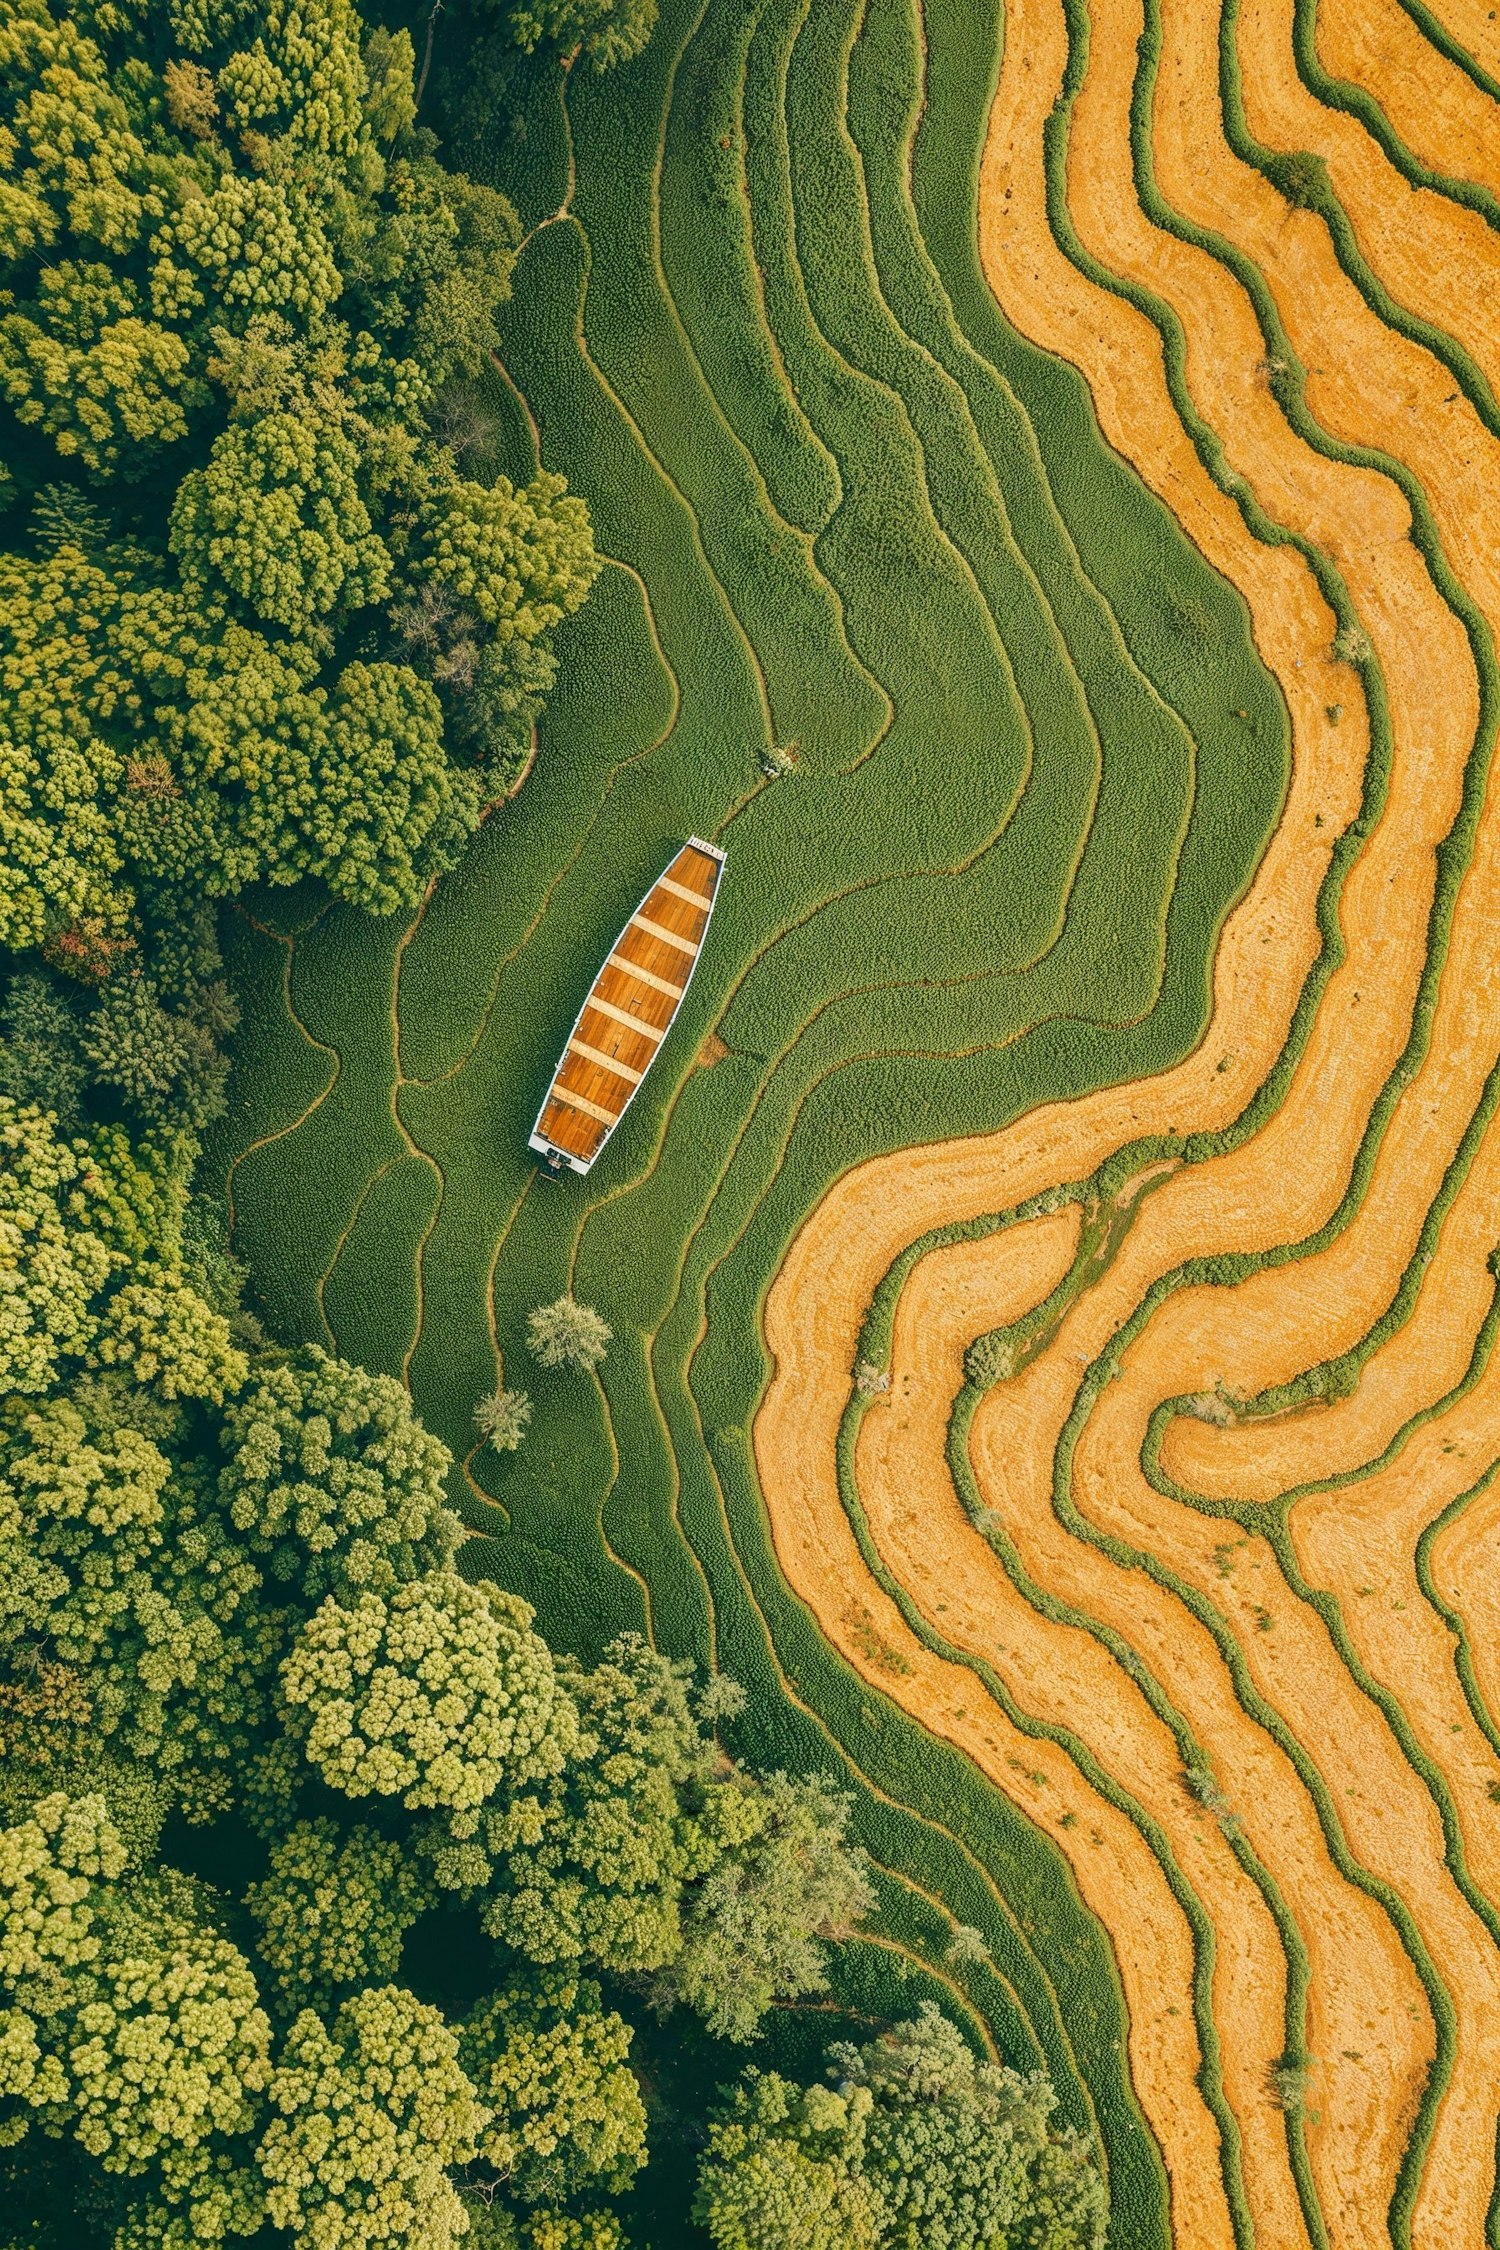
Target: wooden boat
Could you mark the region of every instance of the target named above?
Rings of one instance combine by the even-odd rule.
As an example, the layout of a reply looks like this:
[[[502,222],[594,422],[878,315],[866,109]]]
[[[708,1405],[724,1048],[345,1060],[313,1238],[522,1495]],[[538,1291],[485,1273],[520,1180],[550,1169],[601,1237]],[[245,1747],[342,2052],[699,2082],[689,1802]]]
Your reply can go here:
[[[565,1167],[585,1175],[624,1114],[661,1047],[682,1002],[706,936],[726,855],[718,847],[693,836],[676,854],[629,919],[597,975],[575,1021],[528,1142],[556,1173]]]

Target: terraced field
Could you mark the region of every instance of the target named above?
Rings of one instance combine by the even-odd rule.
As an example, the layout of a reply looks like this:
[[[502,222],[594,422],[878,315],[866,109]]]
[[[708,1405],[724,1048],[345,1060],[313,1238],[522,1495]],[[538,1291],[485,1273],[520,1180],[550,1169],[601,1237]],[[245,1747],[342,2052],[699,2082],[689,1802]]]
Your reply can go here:
[[[399,1373],[458,1457],[473,1562],[526,1592],[554,1636],[590,1650],[626,1625],[747,1684],[746,1751],[839,1774],[881,1875],[881,1916],[839,1966],[842,2005],[887,2014],[934,1989],[1007,2058],[1050,2071],[1066,2118],[1098,2129],[1127,2250],[1500,2243],[1500,1520],[1497,1314],[1500,815],[1487,800],[1500,594],[1499,31],[1462,0],[715,0],[670,0],[648,55],[607,81],[537,69],[481,154],[530,226],[493,399],[513,474],[543,459],[588,495],[609,565],[570,637],[534,773],[412,921],[380,926],[282,894],[231,928],[246,1018],[222,1168],[239,1244],[275,1324]],[[730,854],[711,942],[660,1065],[589,1181],[538,1182],[524,1138],[576,1003],[621,918],[690,829]],[[572,1286],[616,1333],[600,1383],[540,1376],[520,1346],[526,1311]],[[526,1449],[506,1462],[473,1450],[472,1403],[504,1375],[537,1400]],[[948,1959],[955,1924],[984,1932],[990,1964]]]

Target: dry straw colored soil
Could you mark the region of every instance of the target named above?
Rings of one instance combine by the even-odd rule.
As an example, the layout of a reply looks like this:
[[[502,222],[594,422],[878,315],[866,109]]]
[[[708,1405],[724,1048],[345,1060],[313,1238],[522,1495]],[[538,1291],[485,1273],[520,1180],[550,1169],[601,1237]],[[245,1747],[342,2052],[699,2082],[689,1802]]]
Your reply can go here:
[[[1484,12],[1447,7],[1448,41],[1400,5],[1247,0],[1225,22],[1214,0],[1110,0],[1071,21],[1062,0],[1013,0],[981,186],[980,243],[991,288],[1018,328],[1084,371],[1104,430],[1245,598],[1292,717],[1296,768],[1281,827],[1217,952],[1213,1022],[1196,1053],[1166,1076],[1035,1111],[997,1135],[912,1148],[847,1173],[803,1225],[766,1301],[775,1372],[753,1434],[781,1565],[848,1661],[890,1692],[890,1651],[910,1667],[894,1690],[909,1712],[963,1749],[1054,1836],[1116,1943],[1136,2090],[1164,2155],[1181,2245],[1409,2242],[1439,2250],[1491,2240],[1500,2092],[1498,1502],[1482,1481],[1500,1454],[1500,1380],[1488,1363],[1500,1149],[1486,1090],[1499,1053],[1500,805],[1486,801],[1442,862],[1473,761],[1488,756],[1489,635],[1500,628],[1498,247],[1489,219],[1436,174],[1490,186],[1500,117],[1483,83]],[[1085,1179],[1119,1148],[1147,1135],[1227,1135],[1153,1184],[1114,1254],[1086,1271],[1034,1350],[958,1424],[961,1480],[947,1441],[967,1344],[1038,1307],[1071,1267],[1078,1206],[927,1250],[903,1281],[890,1342],[891,1389],[862,1410],[840,1487],[840,1441],[866,1309],[897,1258],[924,1237]],[[1248,1135],[1228,1131],[1280,1057],[1318,941],[1317,889],[1360,800],[1376,681],[1390,725],[1390,790],[1341,891],[1341,955],[1282,1094]],[[1370,653],[1343,639],[1309,555],[1334,565]],[[1296,208],[1277,160],[1321,158],[1310,208]],[[1183,403],[1224,449],[1215,475],[1183,422]],[[1149,307],[1182,339],[1178,384]],[[1186,1762],[1212,1771],[1212,1798],[1185,1785]],[[1195,1942],[1184,1885],[1213,1929]],[[1362,96],[1336,104],[1318,67]],[[1467,29],[1477,70],[1451,51]]]

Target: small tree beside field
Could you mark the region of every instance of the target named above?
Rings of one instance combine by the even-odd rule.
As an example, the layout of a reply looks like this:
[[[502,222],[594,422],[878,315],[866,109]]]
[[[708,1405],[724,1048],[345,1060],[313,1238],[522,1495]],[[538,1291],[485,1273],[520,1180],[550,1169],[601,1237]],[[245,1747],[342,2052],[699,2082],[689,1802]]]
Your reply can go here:
[[[534,1357],[546,1368],[591,1371],[604,1361],[612,1336],[611,1330],[597,1311],[566,1294],[552,1304],[532,1310],[527,1323],[527,1346]]]

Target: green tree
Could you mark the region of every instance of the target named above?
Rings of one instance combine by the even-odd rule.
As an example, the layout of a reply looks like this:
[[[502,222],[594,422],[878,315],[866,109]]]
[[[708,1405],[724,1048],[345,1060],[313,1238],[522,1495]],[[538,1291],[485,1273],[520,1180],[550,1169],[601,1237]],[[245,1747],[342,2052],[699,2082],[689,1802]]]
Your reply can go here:
[[[1056,2099],[1046,2080],[977,2059],[952,2023],[929,2002],[915,2019],[861,2048],[841,2044],[830,2051],[830,2069],[843,2086],[868,2091],[872,2099],[864,2161],[867,2177],[880,2185],[883,2241],[893,2250],[985,2250],[996,2241],[1014,2242],[1018,2250],[1102,2250],[1108,2218],[1107,2198],[1090,2147],[1076,2133],[1055,2131],[1049,2123]]]
[[[595,1309],[578,1303],[570,1295],[532,1311],[527,1321],[527,1346],[544,1368],[590,1371],[604,1361],[611,1338],[611,1331]]]
[[[597,71],[634,59],[647,45],[657,20],[658,0],[511,0],[508,17],[513,36],[522,49],[531,50],[545,38],[567,52],[578,50]]]
[[[41,1394],[55,1382],[65,1361],[83,1355],[97,1333],[97,1300],[124,1260],[110,1244],[105,1183],[83,1143],[64,1143],[45,1114],[0,1096],[0,1390]]]
[[[360,489],[360,452],[333,415],[281,412],[233,423],[216,439],[207,465],[183,478],[171,514],[170,545],[181,563],[188,592],[209,602],[226,595],[256,618],[304,634],[333,612],[347,612],[383,600],[390,585],[391,557],[375,532]]]
[[[13,416],[7,491],[41,491],[31,546],[0,555],[0,945],[41,949],[69,972],[102,984],[132,944],[151,960],[153,928],[180,901],[313,876],[369,912],[408,906],[462,852],[490,792],[517,772],[555,669],[550,632],[584,599],[597,568],[585,509],[546,475],[521,492],[461,479],[430,423],[443,386],[487,368],[520,236],[515,211],[495,190],[447,172],[416,125],[410,37],[363,30],[351,0],[248,0],[227,10],[176,0],[165,16],[19,0],[0,29],[0,135],[9,181],[0,210],[0,397]],[[165,1101],[173,1047],[197,1032],[179,1007],[153,1015],[139,989],[98,1027],[139,1104]],[[391,620],[438,583],[465,611],[461,646],[390,662]],[[58,473],[90,482],[105,504],[93,512]],[[182,1115],[190,1074],[181,1069],[170,1097]],[[110,531],[122,518],[145,523],[129,543]]]
[[[498,1452],[512,1452],[519,1449],[531,1417],[531,1401],[524,1392],[501,1389],[479,1400],[474,1410],[474,1419],[483,1439]]]
[[[281,1670],[281,1689],[292,1729],[327,1784],[353,1799],[373,1795],[397,1799],[409,1810],[435,1808],[458,1839],[474,1835],[479,1809],[503,1787],[509,1792],[559,1773],[576,1737],[576,1715],[545,1642],[532,1630],[533,1611],[523,1601],[486,1583],[472,1585],[449,1572],[430,1574],[399,1587],[388,1599],[368,1591],[346,1605],[331,1595],[303,1626]]]
[[[294,2013],[310,2006],[326,2013],[350,1987],[389,1982],[398,1973],[405,1934],[431,1901],[431,1886],[406,1848],[367,1826],[358,1824],[342,1836],[328,1819],[300,1820],[272,1846],[268,1875],[248,1889],[245,1902],[258,1927],[258,1954],[269,1970],[282,2008]]]
[[[703,1736],[687,1701],[687,1673],[633,1635],[613,1643],[595,1670],[564,1662],[559,1668],[582,1726],[575,1753],[547,1787],[530,1793],[519,1817],[507,1804],[482,1817],[477,1837],[494,1861],[493,1887],[483,1909],[486,1928],[514,1950],[539,1964],[590,1963],[621,1974],[657,1970],[681,1950],[681,1899],[686,1882],[716,1862],[729,1837],[754,1825],[747,1788],[716,1780],[719,1753]]]
[[[599,570],[586,509],[555,474],[543,473],[519,491],[503,476],[489,488],[434,471],[429,481],[419,522],[416,550],[423,580],[432,578],[472,605],[486,628],[509,640],[535,641],[581,606]]]
[[[873,2250],[883,2240],[882,2193],[865,2176],[865,2133],[873,2101],[867,2088],[853,2088],[846,2094],[822,2086],[796,2087],[777,2074],[750,2069],[732,2091],[725,2107],[710,2125],[708,2149],[699,2170],[693,2214],[720,2250]]]
[[[144,473],[156,451],[178,443],[188,435],[190,411],[207,401],[207,386],[193,375],[190,349],[181,337],[148,317],[135,284],[97,261],[65,260],[40,270],[34,298],[0,314],[0,393],[22,424],[43,430],[64,460],[75,459],[100,478],[113,472]]]
[[[133,1277],[112,1297],[102,1315],[95,1340],[95,1356],[103,1366],[127,1368],[136,1383],[155,1388],[165,1399],[198,1399],[220,1404],[239,1389],[248,1370],[245,1356],[232,1344],[227,1317],[207,1304],[176,1269],[151,1263],[139,1265]]]
[[[750,1799],[749,1830],[685,1896],[681,1949],[652,1983],[659,2000],[679,1999],[701,2014],[715,2036],[750,2040],[774,1999],[803,1997],[826,1986],[824,1940],[845,1938],[876,1904],[862,1855],[845,1839],[850,1802],[820,1777],[802,1780],[778,1773],[767,1777]]]
[[[223,1775],[268,1713],[270,1681],[263,1676],[272,1647],[257,1604],[258,1573],[226,1540],[197,1478],[177,1471],[156,1439],[110,1418],[106,1392],[100,1412],[88,1419],[74,1399],[49,1399],[0,1430],[0,1674],[20,1686],[59,1666],[77,1683],[81,1701],[74,1726],[58,1730],[62,1751],[99,1743],[146,1762],[191,1803],[221,1803],[229,1793]]]
[[[748,2039],[773,2001],[820,1988],[824,1977],[821,1937],[843,1936],[873,1903],[863,1857],[846,1842],[847,1804],[825,1783],[774,1776],[761,1784],[726,1759],[688,1699],[688,1674],[632,1635],[613,1643],[596,1670],[562,1662],[558,1668],[579,1715],[582,1734],[563,1770],[516,1805],[504,1803],[481,1814],[473,1848],[450,1863],[489,1888],[481,1913],[490,1932],[528,1959],[545,1964],[589,1963],[640,1981],[663,2010],[680,2000],[700,2011],[718,2035]]]
[[[0,1832],[0,1979],[9,2005],[0,2021],[0,2088],[8,2114],[1,2129],[9,2143],[24,2137],[34,2116],[52,2133],[64,2129],[105,2172],[145,2180],[157,2203],[182,2214],[186,2239],[210,2242],[252,2229],[259,2211],[253,2179],[231,2152],[257,2121],[257,2098],[270,2081],[269,2024],[258,2006],[254,1976],[238,1949],[201,1922],[192,1884],[167,1876],[122,1889],[126,1855],[100,1797],[73,1800],[60,1793],[41,1799],[27,1819]]]
[[[154,980],[139,972],[115,977],[81,1027],[80,1047],[97,1083],[122,1092],[146,1122],[158,1125],[177,1124],[198,1133],[223,1112],[227,1069],[209,1027],[189,1014],[170,1012],[162,1006]]]
[[[82,1125],[82,1099],[87,1077],[75,1014],[47,976],[33,972],[17,974],[11,981],[0,1016],[0,1091],[21,1107],[32,1106],[51,1114],[63,1136],[74,1136]]]
[[[839,2045],[830,2050],[829,2086],[795,2087],[777,2075],[748,2070],[710,2127],[708,2152],[700,2168],[694,2211],[720,2250],[827,2250],[855,2244],[878,2250],[996,2250],[1103,2250],[1108,2214],[1107,2197],[1090,2149],[1077,2135],[1050,2127],[1054,2098],[1046,2082],[976,2058],[952,2023],[928,2003],[918,2017],[863,2047]]]
[[[296,2017],[269,2085],[273,2116],[256,2153],[271,2220],[313,2250],[356,2250],[359,2245],[407,2239],[441,2250],[464,2234],[467,2220],[448,2168],[472,2161],[489,2114],[460,2066],[457,2040],[438,2012],[398,1986],[387,1985],[362,1991],[344,2003],[328,2027],[309,2010]]]
[[[493,2113],[480,2141],[479,2158],[525,2203],[561,2203],[585,2194],[619,2194],[627,2190],[646,2157],[646,2116],[639,2089],[627,2063],[632,2030],[616,2013],[603,2009],[598,1986],[587,1980],[543,1974],[513,1983],[490,1997],[465,2020],[460,2040],[463,2063],[480,2096]]]
[[[331,1592],[344,1600],[366,1589],[381,1595],[430,1570],[447,1569],[461,1530],[443,1495],[450,1454],[420,1425],[403,1385],[309,1347],[286,1363],[263,1366],[224,1416],[219,1492],[230,1522],[275,1587],[291,1589],[309,1605]]]

